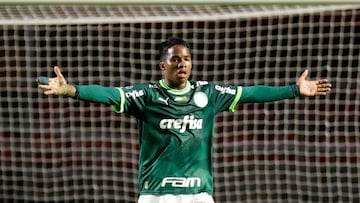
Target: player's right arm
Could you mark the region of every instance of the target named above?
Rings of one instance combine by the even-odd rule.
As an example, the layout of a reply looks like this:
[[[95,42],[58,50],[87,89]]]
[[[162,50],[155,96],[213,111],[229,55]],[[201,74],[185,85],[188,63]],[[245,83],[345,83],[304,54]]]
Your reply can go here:
[[[56,95],[70,97],[81,100],[86,101],[106,104],[115,106],[119,106],[119,102],[121,102],[121,98],[120,93],[118,88],[112,87],[106,87],[98,85],[82,85],[68,84],[61,72],[59,68],[55,65],[54,70],[57,77],[48,79],[48,84],[39,84],[39,88],[43,90],[45,95]]]

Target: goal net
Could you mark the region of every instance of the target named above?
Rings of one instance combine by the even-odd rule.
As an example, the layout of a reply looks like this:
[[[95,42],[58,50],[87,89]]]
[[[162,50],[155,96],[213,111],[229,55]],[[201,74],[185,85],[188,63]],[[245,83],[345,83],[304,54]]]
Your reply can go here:
[[[135,202],[138,196],[137,181],[138,154],[139,146],[135,119],[126,115],[115,114],[108,106],[77,101],[69,98],[42,95],[34,81],[39,76],[54,76],[53,66],[58,65],[69,82],[110,86],[121,86],[148,81],[155,81],[161,79],[161,72],[158,67],[157,45],[163,40],[171,36],[180,36],[191,43],[193,58],[193,79],[215,81],[225,84],[246,85],[278,85],[293,84],[304,69],[309,67],[311,79],[328,78],[334,86],[333,91],[327,96],[280,101],[271,103],[239,105],[235,113],[223,113],[217,116],[214,144],[215,201],[220,203],[255,202],[360,202],[360,123],[360,71],[359,67],[360,45],[360,5],[303,5],[296,5],[142,5],[69,6],[53,5],[7,5],[0,7],[0,94],[0,201],[61,202]]]

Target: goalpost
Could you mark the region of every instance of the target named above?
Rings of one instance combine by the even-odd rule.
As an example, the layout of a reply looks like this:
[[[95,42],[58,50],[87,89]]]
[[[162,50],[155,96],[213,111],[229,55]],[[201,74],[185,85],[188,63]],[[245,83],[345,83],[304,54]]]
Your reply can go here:
[[[155,81],[161,78],[161,72],[158,67],[157,44],[168,37],[175,35],[183,38],[191,43],[194,64],[192,79],[216,81],[223,84],[250,85],[279,85],[292,84],[305,68],[310,68],[311,78],[328,78],[335,88],[327,97],[301,98],[270,103],[239,105],[235,113],[222,113],[217,118],[214,153],[215,203],[251,202],[359,202],[360,150],[360,67],[360,5],[328,4],[264,4],[245,5],[227,4],[190,4],[118,5],[109,3],[108,5],[33,5],[3,5],[0,9],[0,65],[1,87],[0,107],[0,201],[59,202],[75,201],[108,202],[135,202],[138,196],[137,182],[138,138],[135,119],[124,115],[118,115],[105,106],[87,103],[65,98],[43,96],[36,87],[35,80],[38,76],[54,76],[52,66],[58,65],[69,82],[115,86],[122,86],[148,81]]]

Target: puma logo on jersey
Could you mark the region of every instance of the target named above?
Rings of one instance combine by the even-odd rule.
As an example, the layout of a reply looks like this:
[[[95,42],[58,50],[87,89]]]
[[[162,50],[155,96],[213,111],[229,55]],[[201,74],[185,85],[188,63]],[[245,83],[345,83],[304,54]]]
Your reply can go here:
[[[167,106],[168,104],[168,102],[169,98],[163,99],[165,98],[158,97],[158,100],[164,102]]]
[[[186,129],[202,129],[203,123],[203,119],[197,119],[192,115],[187,115],[182,119],[164,119],[160,120],[160,122],[159,127],[162,129],[179,129],[179,132],[182,133],[186,131]]]

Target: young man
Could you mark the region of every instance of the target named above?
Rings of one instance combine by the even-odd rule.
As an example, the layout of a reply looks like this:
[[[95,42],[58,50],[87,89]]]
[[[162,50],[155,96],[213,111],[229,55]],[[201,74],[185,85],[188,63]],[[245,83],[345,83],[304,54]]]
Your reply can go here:
[[[45,95],[63,95],[86,101],[103,103],[112,106],[115,112],[129,114],[135,117],[138,121],[140,140],[139,175],[139,188],[140,192],[139,203],[213,203],[213,170],[212,166],[213,158],[213,139],[215,119],[216,114],[223,111],[234,111],[237,104],[253,102],[267,102],[294,98],[300,95],[307,96],[325,95],[331,90],[331,85],[325,80],[310,81],[306,80],[308,74],[307,70],[299,77],[296,84],[278,87],[262,86],[251,86],[247,87],[235,86],[224,86],[213,82],[189,80],[192,68],[192,61],[190,47],[186,41],[178,38],[171,38],[161,44],[160,49],[160,68],[163,74],[163,79],[157,82],[151,82],[125,87],[107,87],[96,85],[82,85],[68,84],[61,73],[60,68],[54,67],[57,78],[50,78],[47,85],[40,84],[39,88],[43,89]]]

